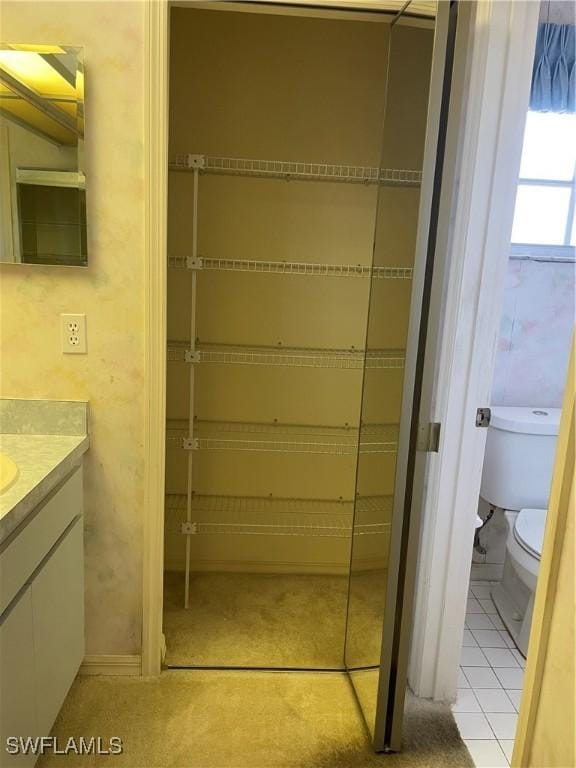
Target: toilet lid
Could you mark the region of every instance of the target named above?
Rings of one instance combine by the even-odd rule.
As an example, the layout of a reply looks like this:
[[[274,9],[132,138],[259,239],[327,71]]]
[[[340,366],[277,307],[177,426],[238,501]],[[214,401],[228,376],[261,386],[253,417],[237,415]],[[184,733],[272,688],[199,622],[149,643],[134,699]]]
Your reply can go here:
[[[522,509],[517,516],[514,527],[515,538],[522,547],[538,559],[540,559],[543,541],[547,510],[545,509]]]

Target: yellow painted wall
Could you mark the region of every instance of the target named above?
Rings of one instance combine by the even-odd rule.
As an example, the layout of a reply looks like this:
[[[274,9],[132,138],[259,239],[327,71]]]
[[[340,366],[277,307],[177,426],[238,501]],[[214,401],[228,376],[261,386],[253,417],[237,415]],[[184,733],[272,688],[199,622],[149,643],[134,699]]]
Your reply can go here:
[[[221,156],[379,166],[384,116],[389,26],[382,23],[176,9],[171,14],[170,155],[190,152]],[[201,175],[199,199],[199,254],[206,257],[370,265],[378,198],[375,186],[256,179]],[[370,287],[368,280],[208,272],[198,275],[197,338],[199,342],[350,349],[364,348]],[[363,371],[199,364],[196,368],[195,414],[202,419],[342,426],[359,424]],[[194,489],[197,493],[353,500],[356,457],[200,451],[194,455]],[[213,536],[191,537],[193,568],[271,568],[347,572],[350,538]],[[385,163],[394,168],[421,169],[432,30],[410,29],[398,48],[387,128]],[[381,199],[379,265],[408,266],[412,264],[419,190],[394,189]],[[409,281],[382,281],[377,291],[379,334],[373,346],[400,349],[404,346],[411,285]],[[183,257],[191,254],[192,174],[172,172],[169,181],[169,254]],[[170,268],[168,280],[168,339],[189,340],[190,277],[185,271]],[[372,371],[369,382],[377,397],[366,420],[395,422],[399,416],[402,370]],[[188,365],[169,363],[167,406],[168,418],[187,418]],[[182,568],[185,538],[179,533],[183,510],[166,510],[166,567]],[[167,452],[167,491],[182,494],[186,489],[186,452],[176,448]],[[385,456],[383,473],[389,494],[393,486],[394,457]],[[384,217],[384,198],[391,199],[400,198]]]
[[[576,610],[575,593],[575,567],[574,563],[575,543],[574,529],[575,507],[575,487],[573,483],[561,557],[557,588],[547,653],[539,699],[538,710],[532,736],[532,744],[527,768],[572,768],[576,763],[576,693],[575,670],[576,640],[574,623]]]
[[[378,166],[383,116],[388,28],[385,24],[270,15],[182,10],[172,11],[171,39],[170,154],[192,152],[224,156]],[[199,253],[205,257],[363,264],[371,262],[376,200],[375,186],[201,176],[199,200]],[[369,281],[354,279],[230,273],[200,273],[198,284],[197,337],[204,342],[351,349],[364,347]],[[206,365],[197,367],[195,412],[199,418],[339,426],[358,425],[362,370],[345,370]],[[355,457],[217,452],[195,454],[194,490],[200,493],[352,500],[354,492]],[[261,569],[268,564],[285,570],[344,570],[349,556],[350,538],[234,536],[202,536],[192,539],[194,567]],[[192,178],[189,174],[171,173],[169,191],[169,253],[181,256],[190,254]],[[189,339],[190,280],[179,270],[169,270],[168,313],[169,339]],[[169,417],[187,417],[187,365],[169,365],[167,406]],[[182,567],[185,541],[179,532],[180,516],[167,511],[167,568]],[[186,486],[186,456],[176,448],[167,454],[167,489],[183,493]]]
[[[575,623],[576,610],[575,535],[576,486],[575,477],[576,447],[576,391],[575,386],[576,350],[573,346],[563,407],[538,586],[536,595],[524,690],[521,703],[517,736],[512,764],[518,768],[572,768],[576,763],[576,646]]]
[[[86,156],[89,268],[0,266],[1,292],[1,393],[4,397],[86,399],[90,402],[91,448],[85,459],[87,653],[138,654],[141,643],[141,549],[144,472],[143,443],[144,421],[144,226],[144,125],[143,121],[144,9],[143,2],[50,2],[2,2],[0,9],[0,37],[3,42],[80,45],[85,47],[86,89]],[[61,354],[59,316],[60,312],[87,313],[88,355],[71,356]]]

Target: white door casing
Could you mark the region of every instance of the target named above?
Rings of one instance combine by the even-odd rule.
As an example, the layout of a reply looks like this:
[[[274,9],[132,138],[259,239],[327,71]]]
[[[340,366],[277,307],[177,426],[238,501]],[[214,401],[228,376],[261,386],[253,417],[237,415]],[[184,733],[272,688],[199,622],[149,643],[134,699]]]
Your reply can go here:
[[[438,342],[436,388],[430,421],[442,422],[440,453],[430,462],[416,588],[416,602],[409,682],[418,695],[448,700],[454,696],[471,556],[474,524],[486,433],[473,427],[476,407],[489,404],[496,339],[500,315],[524,122],[527,105],[539,4],[528,0],[486,0],[473,4],[467,98],[457,139],[460,149],[450,213],[449,268],[445,284],[443,331]],[[148,66],[147,99],[147,241],[146,334],[148,411],[146,415],[147,468],[143,552],[143,627],[142,674],[160,673],[161,642],[164,455],[166,276],[166,240],[168,16],[168,0],[146,3]]]
[[[524,128],[531,78],[539,4],[528,0],[487,0],[474,4],[470,17],[468,66],[460,122],[448,138],[455,162],[451,181],[452,198],[441,213],[439,238],[444,237],[447,268],[442,283],[434,287],[443,293],[441,329],[436,345],[436,366],[430,421],[442,423],[439,454],[429,463],[416,585],[416,603],[408,682],[417,695],[442,700],[454,699],[464,621],[476,514],[487,431],[475,427],[476,408],[490,404],[497,335],[499,329]]]

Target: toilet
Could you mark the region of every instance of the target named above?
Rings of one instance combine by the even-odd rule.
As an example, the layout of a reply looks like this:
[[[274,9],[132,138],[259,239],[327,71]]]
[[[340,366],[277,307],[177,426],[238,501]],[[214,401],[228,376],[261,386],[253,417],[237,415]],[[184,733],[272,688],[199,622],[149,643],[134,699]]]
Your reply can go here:
[[[559,431],[560,409],[531,407],[492,407],[488,431],[481,486],[481,497],[492,506],[503,509],[508,525],[506,551],[502,582],[493,588],[492,597],[501,618],[521,653],[526,656],[534,599],[541,554],[557,436]]]

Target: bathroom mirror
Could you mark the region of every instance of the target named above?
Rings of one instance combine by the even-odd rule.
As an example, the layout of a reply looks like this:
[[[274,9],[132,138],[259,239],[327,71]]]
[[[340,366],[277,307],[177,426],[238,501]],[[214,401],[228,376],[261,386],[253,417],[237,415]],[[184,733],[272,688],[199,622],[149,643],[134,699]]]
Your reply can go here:
[[[0,261],[5,263],[45,265],[87,266],[87,249],[85,183],[83,164],[84,128],[84,99],[82,53],[81,48],[53,45],[0,44]]]

